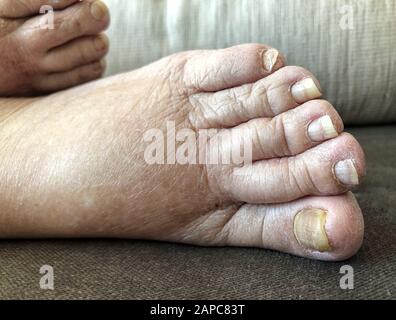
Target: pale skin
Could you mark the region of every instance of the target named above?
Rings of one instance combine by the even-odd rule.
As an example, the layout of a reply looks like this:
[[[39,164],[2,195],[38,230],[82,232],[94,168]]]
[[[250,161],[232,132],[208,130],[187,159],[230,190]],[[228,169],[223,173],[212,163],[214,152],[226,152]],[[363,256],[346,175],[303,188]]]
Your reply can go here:
[[[281,54],[275,49],[260,44],[247,44],[222,50],[185,52],[168,57],[138,70],[83,85],[47,96],[34,98],[12,98],[0,100],[0,197],[1,203],[0,236],[4,238],[103,237],[159,240],[209,246],[251,246],[276,250],[310,258],[325,260],[341,260],[352,256],[361,246],[363,235],[363,221],[360,209],[350,190],[359,184],[365,172],[364,154],[357,141],[343,130],[342,120],[329,102],[320,99],[321,92],[317,79],[308,71],[300,67],[286,66]],[[252,137],[253,166],[189,164],[155,165],[146,163],[143,155],[148,143],[143,141],[143,133],[152,128],[164,129],[166,121],[174,121],[179,129],[186,128],[196,131],[207,128],[233,131],[236,135]],[[236,147],[231,140],[226,148]]]

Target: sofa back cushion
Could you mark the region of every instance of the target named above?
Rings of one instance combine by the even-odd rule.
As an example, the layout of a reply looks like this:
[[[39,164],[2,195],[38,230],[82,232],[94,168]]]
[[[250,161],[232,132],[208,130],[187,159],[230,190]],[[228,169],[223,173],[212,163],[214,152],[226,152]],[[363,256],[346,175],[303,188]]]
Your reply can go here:
[[[111,9],[112,25],[108,31],[111,41],[111,49],[108,61],[108,75],[137,68],[169,54],[185,50],[211,48],[220,48],[242,43],[251,42],[265,43],[277,48],[285,53],[289,64],[302,66],[312,71],[320,81],[325,93],[325,97],[333,103],[347,124],[383,123],[396,121],[396,0],[390,0],[203,0],[105,0]]]

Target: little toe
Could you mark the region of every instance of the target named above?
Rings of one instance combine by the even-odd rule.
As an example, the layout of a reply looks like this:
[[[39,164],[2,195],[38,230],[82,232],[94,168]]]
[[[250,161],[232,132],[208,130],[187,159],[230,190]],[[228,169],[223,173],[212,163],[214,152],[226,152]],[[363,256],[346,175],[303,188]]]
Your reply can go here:
[[[285,65],[285,59],[277,50],[264,45],[256,44],[244,44],[224,49],[216,50],[200,51],[190,57],[184,67],[184,74],[183,81],[185,86],[194,92],[205,91],[216,91],[241,85],[254,82],[262,78],[267,76]]]
[[[78,85],[84,83],[95,80],[101,77],[105,70],[106,65],[104,59],[90,64],[79,67],[70,71],[50,74],[44,76],[36,81],[35,82],[35,90],[39,92],[45,93],[57,91],[61,90]]]
[[[97,36],[91,36],[79,38],[68,43],[63,46],[58,47],[48,52],[43,59],[42,64],[42,69],[49,73],[58,72],[64,72],[102,59],[107,54],[109,47],[109,40],[105,34],[101,34]]]
[[[81,0],[17,0],[19,1],[11,0],[2,0],[0,3],[0,17],[7,18],[20,18],[38,15],[38,14],[43,13],[44,10],[48,10],[50,8],[56,10],[63,9]]]
[[[243,205],[229,220],[218,237],[221,245],[258,247],[285,252],[304,257],[321,260],[334,261],[344,260],[354,255],[360,249],[363,239],[364,223],[360,208],[351,192],[342,195],[329,197],[309,197],[288,203],[272,205]],[[210,223],[208,218],[205,223]]]
[[[220,184],[222,191],[231,196],[234,200],[250,203],[277,203],[290,201],[310,195],[335,195],[343,193],[358,185],[365,174],[365,165],[364,154],[359,144],[350,134],[343,133],[337,137],[324,142],[296,156],[270,159],[255,162],[251,165],[246,165],[234,168],[228,176],[221,172],[222,180]]]

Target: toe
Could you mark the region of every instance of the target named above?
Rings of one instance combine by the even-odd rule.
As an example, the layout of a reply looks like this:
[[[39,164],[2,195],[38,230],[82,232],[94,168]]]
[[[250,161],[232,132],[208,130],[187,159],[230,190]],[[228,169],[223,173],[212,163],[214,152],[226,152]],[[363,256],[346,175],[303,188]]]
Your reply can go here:
[[[44,13],[43,10],[48,10],[49,7],[55,10],[63,9],[81,0],[17,0],[19,1],[11,0],[2,0],[0,3],[0,17],[9,18],[19,18],[37,15],[41,13]]]
[[[43,93],[56,91],[68,88],[100,78],[103,74],[105,70],[105,60],[100,60],[102,61],[92,63],[84,66],[79,67],[70,71],[61,73],[56,73],[43,76],[43,78],[35,81],[35,90]]]
[[[244,44],[220,50],[204,51],[200,51],[193,55],[185,64],[183,80],[185,86],[194,92],[199,91],[216,91],[248,83],[254,82],[270,74],[276,70],[284,66],[285,62],[284,58],[277,50],[264,45],[254,44]]]
[[[272,117],[295,107],[303,103],[321,97],[321,90],[318,81],[310,72],[303,68],[292,66],[288,66],[279,70],[265,78],[260,80],[253,84],[248,84],[238,87],[213,93],[197,93],[190,96],[190,102],[193,108],[189,116],[192,124],[198,128],[213,128],[234,126],[255,118],[268,117]]]
[[[228,135],[232,140],[224,142],[234,148],[233,152],[239,152],[248,141],[251,145],[252,157],[253,161],[265,159],[297,155],[313,147],[326,140],[337,137],[343,130],[343,123],[341,118],[331,104],[324,100],[312,100],[296,108],[281,114],[271,119],[267,118],[254,119],[229,130],[233,133]],[[238,144],[236,137],[242,137]],[[221,139],[222,142],[227,139]]]
[[[91,36],[79,38],[63,46],[55,48],[47,53],[42,62],[42,69],[49,73],[56,72],[64,72],[102,59],[107,54],[109,46],[109,42],[107,36],[103,34],[96,36]]]
[[[243,205],[226,224],[219,237],[222,241],[221,245],[261,247],[289,253],[308,258],[333,261],[344,260],[355,254],[361,246],[363,240],[364,224],[361,211],[352,193],[347,193],[339,196],[327,197],[309,197],[292,202],[274,205]]]
[[[37,50],[45,52],[54,48],[65,44],[80,37],[87,36],[94,36],[106,29],[109,23],[110,18],[108,9],[102,1],[81,1],[63,10],[54,12],[54,17],[53,28],[42,28],[42,19],[45,17],[38,17],[28,20],[24,25],[21,36],[29,37],[29,42],[35,45]]]
[[[350,134],[343,133],[337,137],[314,147],[297,156],[258,161],[250,165],[234,168],[230,174],[226,175],[222,172],[217,173],[222,179],[220,185],[225,193],[231,195],[234,200],[252,203],[276,203],[290,201],[310,195],[335,195],[343,193],[359,184],[365,173],[365,165],[364,154],[358,142]]]

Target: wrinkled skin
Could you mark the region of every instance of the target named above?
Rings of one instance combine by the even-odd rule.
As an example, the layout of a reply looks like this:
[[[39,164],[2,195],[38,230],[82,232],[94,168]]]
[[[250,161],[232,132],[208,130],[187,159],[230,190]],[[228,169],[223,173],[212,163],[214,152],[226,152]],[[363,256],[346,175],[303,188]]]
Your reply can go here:
[[[364,157],[359,145],[352,136],[342,133],[342,121],[332,106],[324,100],[297,102],[290,97],[290,86],[300,79],[314,76],[306,70],[296,67],[284,67],[282,57],[269,69],[262,65],[262,54],[269,48],[258,45],[247,45],[218,51],[196,51],[177,54],[133,72],[102,80],[42,98],[2,101],[0,135],[1,143],[0,170],[1,211],[0,236],[5,237],[117,237],[162,240],[204,245],[231,245],[264,247],[318,259],[339,260],[353,255],[362,243],[363,224],[359,207],[351,194],[346,192],[353,187],[341,184],[334,176],[333,164],[347,155],[354,158],[359,176],[364,175]],[[166,121],[175,121],[177,129],[188,128],[195,131],[213,126],[221,131],[236,130],[236,135],[249,134],[253,140],[254,163],[252,167],[236,165],[149,165],[143,157],[148,144],[142,137],[148,129],[157,128],[166,132]],[[332,247],[332,252],[316,252],[302,247],[293,236],[293,219],[297,212],[306,207],[318,207],[328,211],[326,228]],[[306,128],[310,121],[320,115],[330,115],[339,133],[338,137],[322,142],[307,141]],[[234,106],[228,99],[238,101]],[[248,104],[251,108],[249,113],[245,109]]]

